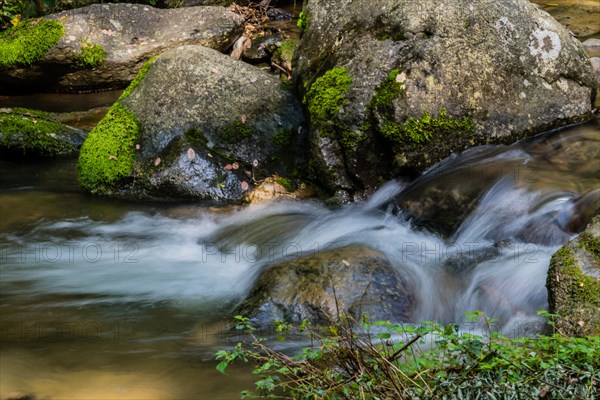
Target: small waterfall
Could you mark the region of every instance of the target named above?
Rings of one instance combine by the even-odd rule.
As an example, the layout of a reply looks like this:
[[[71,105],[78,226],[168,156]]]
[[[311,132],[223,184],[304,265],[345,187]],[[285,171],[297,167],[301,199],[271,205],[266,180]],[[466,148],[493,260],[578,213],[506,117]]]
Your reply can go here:
[[[263,268],[279,261],[347,245],[365,245],[383,252],[414,288],[416,300],[413,322],[428,320],[461,322],[465,311],[482,310],[496,319],[504,330],[515,330],[515,324],[536,320],[536,311],[547,307],[545,282],[548,263],[553,251],[578,233],[573,228],[598,210],[600,183],[588,164],[598,162],[600,145],[599,134],[580,129],[571,134],[561,133],[516,146],[488,146],[474,149],[438,164],[413,183],[390,182],[365,202],[332,210],[317,202],[261,204],[219,213],[207,208],[191,216],[169,215],[169,210],[135,211],[113,221],[85,216],[55,220],[37,220],[31,230],[1,233],[2,262],[0,289],[5,297],[18,296],[63,295],[61,301],[74,304],[140,302],[145,304],[168,303],[209,309],[223,315],[249,291],[255,279]]]

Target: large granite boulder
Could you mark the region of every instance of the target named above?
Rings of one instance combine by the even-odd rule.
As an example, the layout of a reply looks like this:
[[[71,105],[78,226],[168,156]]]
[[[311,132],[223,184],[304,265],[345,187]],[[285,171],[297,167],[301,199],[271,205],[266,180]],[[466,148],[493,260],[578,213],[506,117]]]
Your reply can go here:
[[[183,46],[164,53],[153,62],[148,64],[85,142],[80,157],[80,181],[85,189],[96,193],[121,195],[138,198],[163,199],[202,199],[238,201],[260,180],[275,174],[284,177],[296,174],[303,152],[302,108],[291,93],[281,87],[277,78],[253,66],[235,60],[214,50],[200,46]],[[109,146],[105,143],[111,136],[114,143]],[[113,170],[118,164],[120,169],[116,175]]]
[[[424,1],[390,0],[341,2],[330,0],[309,0],[304,7],[304,32],[294,62],[297,87],[302,91],[311,119],[312,166],[316,177],[343,200],[371,191],[391,176],[419,172],[447,156],[478,144],[511,142],[589,116],[596,85],[590,62],[579,42],[547,13],[525,0]]]
[[[4,90],[22,90],[26,89],[72,91],[126,87],[147,60],[168,49],[187,44],[201,45],[224,51],[230,47],[243,31],[243,18],[221,7],[194,7],[182,9],[158,9],[146,5],[124,4],[95,4],[90,6],[46,16],[44,20],[56,20],[62,24],[64,33],[56,45],[32,64],[17,62],[13,65],[0,67],[0,83]]]
[[[373,249],[364,247],[344,247],[278,263],[261,271],[249,295],[237,309],[236,313],[251,317],[259,325],[265,327],[271,325],[273,321],[278,320],[294,323],[300,323],[305,319],[316,324],[325,324],[334,320],[341,314],[349,314],[358,320],[363,315],[368,315],[371,320],[379,320],[410,321],[414,304],[414,296],[409,285],[410,280],[395,269],[385,255]]]
[[[547,279],[547,286],[550,312],[559,315],[555,326],[558,332],[565,335],[576,336],[600,335],[600,215],[597,215],[580,236],[559,249],[552,257]]]

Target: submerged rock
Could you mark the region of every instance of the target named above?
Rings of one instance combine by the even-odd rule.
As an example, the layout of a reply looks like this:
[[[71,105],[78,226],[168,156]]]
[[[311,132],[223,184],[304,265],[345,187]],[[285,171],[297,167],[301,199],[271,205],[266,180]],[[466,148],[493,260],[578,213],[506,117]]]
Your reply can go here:
[[[558,332],[565,335],[574,336],[600,335],[600,215],[597,215],[580,236],[559,249],[552,257],[548,273],[547,284],[550,312],[559,315],[555,326]]]
[[[41,111],[18,108],[0,108],[0,152],[16,155],[61,156],[76,154],[86,135],[84,131],[62,124],[54,118],[52,114]]]
[[[281,88],[277,78],[259,69],[202,46],[183,46],[164,53],[145,69],[113,108],[120,111],[119,118],[114,120],[111,110],[97,128],[112,132],[115,142],[112,150],[99,143],[105,141],[92,131],[89,147],[85,143],[80,160],[81,184],[89,191],[106,194],[110,193],[139,198],[166,199],[203,199],[240,201],[248,190],[259,180],[274,174],[285,177],[294,172],[301,163],[303,138],[302,129],[303,118],[301,108],[291,93]],[[121,169],[117,177],[106,175],[106,179],[99,179],[121,159],[118,153],[128,152],[131,161]],[[112,129],[126,118],[129,135],[123,138],[122,129]],[[101,165],[95,160],[107,161],[112,156],[114,162]]]
[[[304,91],[304,100],[311,118],[311,141],[312,163],[315,176],[333,192],[344,190],[357,199],[362,193],[372,191],[392,176],[405,173],[417,173],[454,152],[483,143],[509,143],[563,124],[587,118],[590,114],[596,84],[590,63],[580,43],[562,26],[546,13],[527,1],[504,0],[492,2],[480,0],[467,2],[454,0],[448,2],[392,0],[340,2],[328,0],[306,2],[304,10],[306,28],[293,62],[298,88]]]
[[[41,58],[32,64],[18,62],[13,65],[0,68],[0,85],[6,90],[40,89],[67,91],[118,88],[126,86],[133,78],[147,60],[168,49],[187,44],[197,44],[225,51],[243,31],[243,18],[221,7],[196,7],[181,9],[157,9],[146,5],[124,4],[95,4],[90,6],[51,15],[44,19],[59,21],[64,28],[64,33],[56,45]]]
[[[413,303],[413,296],[406,277],[402,276],[382,253],[366,247],[345,247],[319,253],[267,267],[260,274],[249,295],[237,309],[237,313],[249,316],[262,326],[269,326],[275,319],[299,324],[305,319],[317,324],[325,324],[336,318],[340,314],[347,313],[358,319],[365,313],[372,320],[387,319],[397,321],[406,321],[410,319]]]

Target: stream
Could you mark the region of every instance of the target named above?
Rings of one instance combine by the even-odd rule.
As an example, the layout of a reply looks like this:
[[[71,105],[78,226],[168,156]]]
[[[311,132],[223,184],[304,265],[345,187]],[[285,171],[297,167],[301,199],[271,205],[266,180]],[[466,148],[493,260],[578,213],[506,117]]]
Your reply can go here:
[[[136,204],[91,197],[78,190],[75,159],[22,163],[0,160],[0,393],[32,393],[42,399],[237,399],[241,390],[254,386],[249,367],[235,365],[226,376],[215,371],[214,351],[232,342],[228,324],[232,308],[243,298],[262,269],[276,262],[325,249],[351,245],[365,245],[382,251],[409,280],[417,295],[412,321],[462,322],[464,311],[482,310],[498,320],[496,327],[509,335],[529,335],[539,331],[541,323],[535,312],[547,307],[546,270],[552,253],[581,229],[600,204],[600,121],[597,117],[590,122],[543,135],[512,146],[482,146],[443,161],[414,182],[391,181],[365,202],[332,209],[317,201],[290,202],[242,207],[204,204]],[[441,193],[460,200],[457,207],[420,220],[404,210],[402,204],[426,204],[431,193]]]

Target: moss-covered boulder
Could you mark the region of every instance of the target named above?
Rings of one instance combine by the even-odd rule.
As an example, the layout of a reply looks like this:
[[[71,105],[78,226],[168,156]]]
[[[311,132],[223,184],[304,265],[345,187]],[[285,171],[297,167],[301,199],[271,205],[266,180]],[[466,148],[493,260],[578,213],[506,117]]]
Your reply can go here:
[[[243,28],[243,18],[221,7],[192,7],[184,9],[158,9],[147,5],[125,4],[95,4],[90,6],[50,15],[38,22],[20,24],[15,28],[0,34],[0,84],[4,90],[49,90],[74,91],[125,87],[148,59],[168,49],[187,44],[201,45],[224,51],[241,35]],[[16,57],[6,58],[3,48],[22,46],[28,51]],[[32,34],[41,30],[40,26],[45,27],[45,32],[49,30],[48,24],[59,25],[61,35]],[[35,59],[29,59],[27,53],[36,53]],[[29,27],[24,30],[21,25]]]
[[[52,114],[40,111],[20,108],[0,108],[0,152],[17,156],[21,155],[54,156],[73,155],[77,153],[85,137],[85,132],[81,130],[65,125],[56,120]]]
[[[202,46],[183,46],[164,53],[154,61],[149,62],[85,142],[79,159],[80,181],[84,189],[99,194],[111,194],[144,199],[205,199],[225,201],[242,201],[244,195],[262,179],[276,174],[285,178],[294,177],[302,167],[303,144],[305,136],[302,129],[303,117],[301,106],[291,93],[282,88],[277,78],[259,69]]]
[[[560,248],[552,257],[548,272],[547,283],[550,312],[560,315],[556,321],[556,328],[559,333],[571,336],[579,336],[600,335],[600,215],[597,215],[583,232],[577,238]]]
[[[299,323],[306,319],[313,323],[324,324],[336,318],[338,314],[348,313],[358,319],[365,313],[373,320],[383,320],[406,321],[410,320],[414,299],[407,277],[401,275],[383,254],[370,248],[358,246],[334,249],[288,261],[284,261],[263,269],[254,284],[249,295],[237,309],[236,313],[252,317],[259,326],[270,327],[275,319],[295,323]]]
[[[588,118],[596,85],[590,63],[581,45],[570,33],[547,14],[526,0],[425,1],[389,0],[340,2],[331,0],[309,1],[304,3],[303,18],[304,33],[294,58],[294,74],[311,118],[311,145],[313,174],[342,199],[348,199],[373,190],[394,175],[418,173],[447,156],[478,144],[509,143],[563,124]]]

